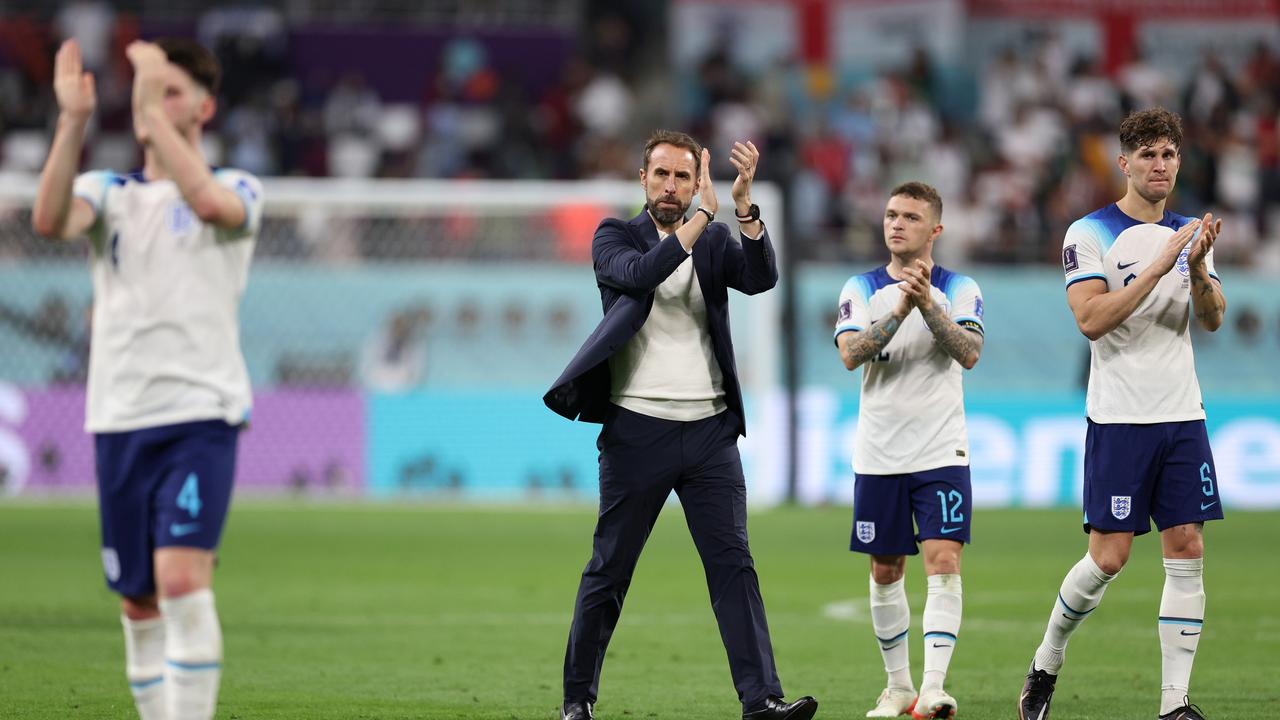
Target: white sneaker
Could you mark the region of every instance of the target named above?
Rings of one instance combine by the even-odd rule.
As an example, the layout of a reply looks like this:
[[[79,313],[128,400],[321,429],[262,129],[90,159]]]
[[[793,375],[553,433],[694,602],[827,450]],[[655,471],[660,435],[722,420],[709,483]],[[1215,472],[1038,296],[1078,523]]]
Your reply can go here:
[[[909,714],[915,706],[917,697],[914,689],[887,688],[880,694],[875,708],[865,715],[869,718],[891,718]]]
[[[942,719],[949,719],[955,717],[957,709],[957,701],[940,688],[929,690],[922,690],[919,699],[912,711],[913,720]]]

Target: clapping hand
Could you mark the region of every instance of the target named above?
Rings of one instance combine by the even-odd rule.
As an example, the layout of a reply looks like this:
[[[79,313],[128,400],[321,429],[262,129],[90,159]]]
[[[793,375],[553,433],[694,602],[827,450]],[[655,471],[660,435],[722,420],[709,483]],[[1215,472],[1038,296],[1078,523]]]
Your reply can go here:
[[[735,142],[730,154],[730,162],[738,173],[730,192],[739,215],[745,215],[749,210],[751,204],[750,195],[751,186],[759,161],[759,152],[750,140],[745,143]]]
[[[87,119],[93,112],[96,106],[96,88],[94,76],[90,73],[83,70],[82,55],[78,43],[74,40],[68,40],[63,42],[55,57],[54,78],[54,88],[59,110],[70,118],[82,121]]]
[[[1201,222],[1202,230],[1192,245],[1187,258],[1189,268],[1194,271],[1202,265],[1207,254],[1212,247],[1221,229],[1222,223],[1221,219],[1214,219],[1212,213],[1207,213]]]
[[[1193,220],[1171,236],[1153,262],[1152,266],[1162,276],[1172,270],[1181,254],[1194,234],[1202,225],[1202,220]],[[1205,215],[1205,221],[1211,219],[1211,215]]]
[[[899,286],[908,302],[920,309],[922,313],[929,311],[933,306],[932,288],[930,279],[932,267],[923,260],[918,259],[902,268],[903,280],[899,282]]]
[[[180,71],[174,66],[170,64],[164,51],[156,44],[143,41],[133,41],[126,49],[126,55],[134,69],[133,104],[135,131],[140,142],[146,143],[149,139],[143,115],[150,110],[162,106],[167,84],[173,79],[173,74]]]
[[[718,209],[718,203],[710,174],[710,151],[704,148],[702,152],[699,182],[699,206],[706,209],[714,215]]]

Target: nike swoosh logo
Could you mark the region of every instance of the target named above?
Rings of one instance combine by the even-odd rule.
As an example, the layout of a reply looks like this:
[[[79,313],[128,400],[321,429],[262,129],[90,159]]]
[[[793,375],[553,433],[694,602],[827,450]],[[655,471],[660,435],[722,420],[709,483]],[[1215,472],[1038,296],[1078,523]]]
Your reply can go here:
[[[1018,709],[1019,713],[1019,720],[1044,720],[1048,708],[1047,704],[1041,708],[1039,713],[1033,718],[1024,714],[1024,708],[1023,706],[1026,701],[1028,694],[1027,692],[1023,692],[1019,698],[1019,705]]]
[[[898,643],[893,645],[887,646],[881,646],[882,651],[888,651],[893,649],[901,645],[903,643]]]
[[[1126,269],[1136,264],[1141,261],[1135,261],[1125,264],[1117,263],[1117,268],[1121,270]]]
[[[945,648],[952,647],[954,646],[948,644],[944,644],[934,643],[933,646],[935,648]]]
[[[200,523],[188,523],[184,524],[172,523],[169,529],[172,536],[177,537],[181,537],[195,532],[200,529]]]
[[[949,528],[943,527],[940,532],[944,534],[949,534],[960,531],[962,527]]]
[[[1206,504],[1202,502],[1200,507],[1201,511],[1207,510],[1217,504],[1217,500]]]
[[[1201,631],[1189,632],[1185,630],[1180,630],[1180,634],[1184,636],[1195,636],[1201,634]]]

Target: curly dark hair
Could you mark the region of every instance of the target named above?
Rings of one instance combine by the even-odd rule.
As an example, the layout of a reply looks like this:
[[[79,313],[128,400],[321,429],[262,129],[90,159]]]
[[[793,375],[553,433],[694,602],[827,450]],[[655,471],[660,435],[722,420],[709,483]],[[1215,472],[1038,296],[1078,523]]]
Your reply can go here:
[[[1182,119],[1178,114],[1160,107],[1132,112],[1120,124],[1119,136],[1122,152],[1127,155],[1144,146],[1150,146],[1162,139],[1167,139],[1170,144],[1180,148],[1183,137]]]
[[[890,192],[889,197],[904,196],[916,200],[926,201],[935,215],[935,221],[940,221],[942,216],[943,202],[937,190],[932,186],[922,182],[911,181],[899,185]]]
[[[643,167],[647,172],[649,166],[651,154],[656,145],[667,144],[690,151],[693,155],[695,165],[694,172],[695,180],[700,176],[702,147],[692,136],[682,132],[659,129],[653,132],[644,146]]]

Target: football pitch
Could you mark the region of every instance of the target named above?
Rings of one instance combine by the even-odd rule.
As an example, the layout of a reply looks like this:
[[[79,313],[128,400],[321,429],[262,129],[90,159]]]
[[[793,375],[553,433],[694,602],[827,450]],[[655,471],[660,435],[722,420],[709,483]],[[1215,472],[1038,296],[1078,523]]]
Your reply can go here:
[[[249,500],[233,505],[215,582],[227,656],[218,719],[398,718],[555,719],[566,635],[578,577],[589,555],[594,510],[588,507],[536,509],[268,503]],[[100,578],[95,510],[91,504],[0,504],[0,718],[136,718],[124,677],[118,608]],[[786,508],[753,514],[749,526],[781,677],[789,697],[813,693],[821,702],[818,718],[860,718],[873,703],[885,679],[868,620],[866,560],[848,552],[848,510]],[[667,507],[641,559],[603,674],[598,718],[734,718],[740,714],[698,560],[677,505]],[[1086,547],[1075,511],[978,510],[964,562],[964,619],[947,686],[959,702],[960,718],[1012,718],[1022,679],[1063,575]],[[1275,677],[1280,649],[1280,581],[1272,543],[1280,514],[1235,512],[1207,529],[1207,616],[1192,683],[1193,698],[1212,720],[1268,716],[1280,700]],[[1053,720],[1154,718],[1157,711],[1160,655],[1155,625],[1163,576],[1157,537],[1145,536],[1101,605],[1072,641],[1054,703]],[[918,684],[922,657],[919,619],[926,586],[918,559],[909,563],[907,584],[913,612],[911,659]]]

